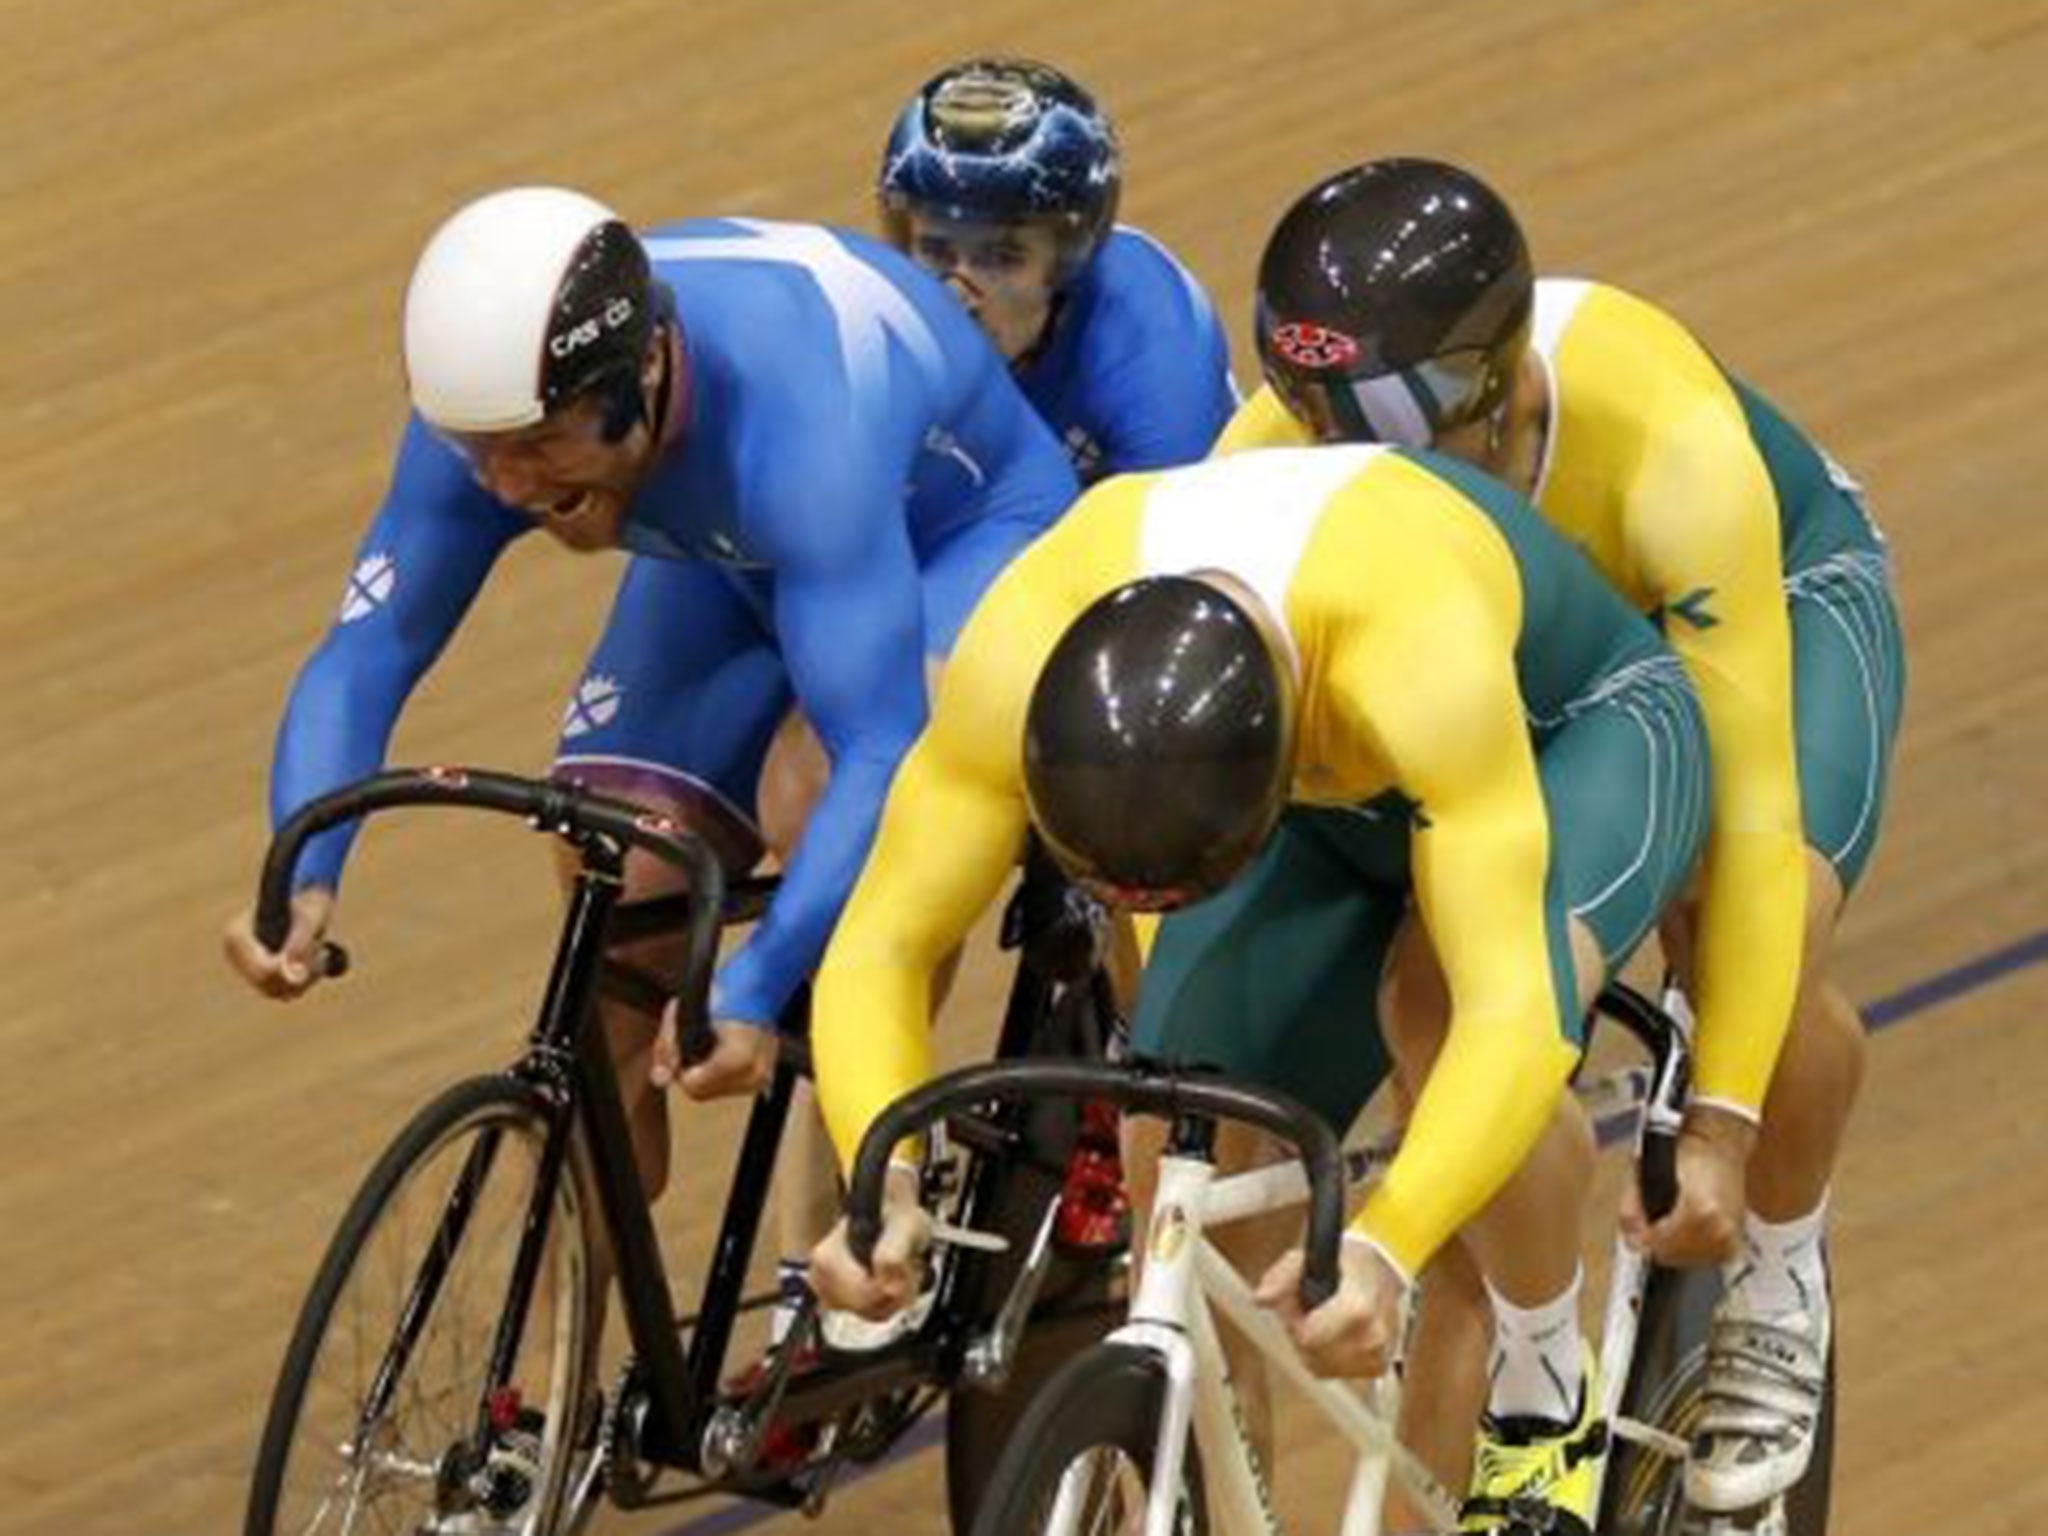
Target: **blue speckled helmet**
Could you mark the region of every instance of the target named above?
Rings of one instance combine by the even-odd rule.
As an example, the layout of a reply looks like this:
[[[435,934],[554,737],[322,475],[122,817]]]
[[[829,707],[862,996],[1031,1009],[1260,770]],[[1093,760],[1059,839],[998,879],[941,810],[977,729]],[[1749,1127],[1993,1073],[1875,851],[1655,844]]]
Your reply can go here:
[[[907,250],[911,213],[988,223],[1046,222],[1060,237],[1059,282],[1068,281],[1084,267],[1113,225],[1120,189],[1120,157],[1112,128],[1087,91],[1057,69],[1025,59],[977,58],[950,67],[925,84],[905,107],[892,129],[877,181],[883,229],[892,243]]]

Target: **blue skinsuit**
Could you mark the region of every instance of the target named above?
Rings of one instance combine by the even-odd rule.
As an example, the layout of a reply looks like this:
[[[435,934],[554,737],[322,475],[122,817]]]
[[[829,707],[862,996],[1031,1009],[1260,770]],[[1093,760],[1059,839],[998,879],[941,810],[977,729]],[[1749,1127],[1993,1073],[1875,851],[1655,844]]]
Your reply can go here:
[[[687,426],[630,507],[621,540],[632,552],[607,629],[564,716],[561,763],[612,762],[688,775],[750,814],[766,746],[792,701],[803,707],[832,760],[831,778],[768,916],[719,971],[715,1016],[767,1024],[813,967],[866,854],[892,771],[926,719],[926,658],[945,656],[975,599],[1008,559],[1062,513],[1078,488],[1068,461],[977,327],[945,289],[881,243],[819,226],[736,220],[692,220],[645,236],[656,278],[673,291],[690,361]],[[390,491],[361,545],[339,617],[300,675],[279,730],[270,789],[273,818],[380,765],[403,702],[453,633],[505,545],[539,525],[478,487],[463,459],[414,419],[402,439]],[[299,883],[336,886],[354,828],[317,839],[300,865]]]
[[[1018,369],[1018,381],[1032,403],[1065,444],[1085,484],[1118,473],[1162,468],[1203,458],[1239,404],[1229,369],[1229,345],[1213,305],[1196,280],[1165,248],[1140,231],[1119,225],[1062,297],[1048,338]]]

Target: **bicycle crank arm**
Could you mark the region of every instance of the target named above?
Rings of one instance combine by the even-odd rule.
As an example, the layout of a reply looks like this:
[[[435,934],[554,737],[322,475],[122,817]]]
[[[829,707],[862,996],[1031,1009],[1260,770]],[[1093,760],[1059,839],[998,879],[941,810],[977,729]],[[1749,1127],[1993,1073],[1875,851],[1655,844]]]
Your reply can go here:
[[[1683,1463],[1688,1456],[1689,1448],[1686,1440],[1640,1420],[1617,1414],[1611,1421],[1610,1433],[1615,1439],[1627,1441],[1651,1451],[1656,1454]]]
[[[935,1244],[964,1248],[991,1254],[1007,1253],[1011,1245],[1009,1239],[999,1234],[958,1226],[935,1219],[931,1227],[931,1237]]]
[[[1023,1331],[1049,1269],[1052,1255],[1052,1239],[1059,1201],[1049,1200],[1027,1257],[991,1328],[968,1347],[963,1364],[963,1376],[972,1385],[991,1389],[1000,1388],[1007,1379]],[[996,1239],[1002,1246],[997,1251],[1008,1248],[1006,1240]]]

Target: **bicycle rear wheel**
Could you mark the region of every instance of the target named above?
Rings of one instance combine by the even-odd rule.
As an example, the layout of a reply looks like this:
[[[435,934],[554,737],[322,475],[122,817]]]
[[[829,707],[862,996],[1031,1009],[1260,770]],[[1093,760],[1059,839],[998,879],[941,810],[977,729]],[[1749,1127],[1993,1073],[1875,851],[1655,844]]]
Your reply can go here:
[[[533,1208],[553,1112],[537,1090],[517,1078],[491,1077],[463,1081],[419,1111],[373,1167],[338,1228],[304,1304],[277,1382],[258,1453],[245,1536],[312,1536],[388,1529],[414,1536],[547,1536],[556,1529],[578,1443],[592,1360],[593,1274],[578,1165],[566,1156],[545,1205],[549,1222],[511,1380],[484,1413],[486,1378],[524,1229]]]
[[[1166,1390],[1163,1362],[1151,1352],[1121,1344],[1100,1344],[1068,1362],[1033,1399],[995,1471],[972,1528],[973,1536],[1133,1536],[1142,1531]],[[1190,1436],[1183,1463],[1174,1526],[1176,1536],[1205,1536],[1209,1529],[1197,1450]]]
[[[1620,1412],[1683,1440],[1689,1439],[1700,1414],[1706,1349],[1713,1310],[1721,1294],[1720,1275],[1713,1270],[1657,1270],[1652,1273],[1645,1295],[1633,1366]],[[1611,1453],[1598,1529],[1606,1536],[1706,1536],[1711,1518],[1689,1507],[1683,1495],[1683,1464],[1653,1450],[1622,1442]],[[1831,1350],[1827,1364],[1827,1381],[1812,1460],[1804,1476],[1785,1497],[1785,1536],[1825,1536],[1830,1503],[1836,1366]]]

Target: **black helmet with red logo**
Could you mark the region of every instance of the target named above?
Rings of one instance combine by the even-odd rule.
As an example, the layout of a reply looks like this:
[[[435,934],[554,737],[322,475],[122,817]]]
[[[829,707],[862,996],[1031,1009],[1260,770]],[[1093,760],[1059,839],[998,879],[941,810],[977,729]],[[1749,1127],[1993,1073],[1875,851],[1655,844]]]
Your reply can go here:
[[[1528,342],[1534,276],[1521,232],[1507,205],[1473,174],[1442,162],[1402,158],[1369,162],[1330,176],[1301,197],[1280,220],[1266,246],[1258,273],[1255,340],[1266,376],[1296,417],[1324,441],[1379,441],[1428,447],[1442,430],[1485,416],[1504,403]]]

